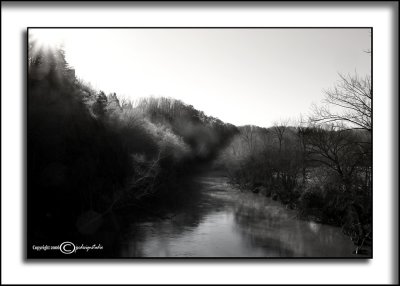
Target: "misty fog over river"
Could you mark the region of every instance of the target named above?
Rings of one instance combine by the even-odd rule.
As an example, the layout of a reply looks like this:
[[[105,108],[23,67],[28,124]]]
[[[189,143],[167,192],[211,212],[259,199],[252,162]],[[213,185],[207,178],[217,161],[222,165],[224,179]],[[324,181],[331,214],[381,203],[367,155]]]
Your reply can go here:
[[[213,174],[206,174],[197,179],[200,190],[198,195],[193,199],[195,202],[182,211],[172,214],[166,219],[149,219],[131,224],[125,232],[118,256],[125,257],[351,257],[355,248],[350,238],[342,234],[341,228],[298,219],[296,215],[296,211],[287,209],[280,203],[262,195],[249,192],[241,192],[228,184],[226,177]]]

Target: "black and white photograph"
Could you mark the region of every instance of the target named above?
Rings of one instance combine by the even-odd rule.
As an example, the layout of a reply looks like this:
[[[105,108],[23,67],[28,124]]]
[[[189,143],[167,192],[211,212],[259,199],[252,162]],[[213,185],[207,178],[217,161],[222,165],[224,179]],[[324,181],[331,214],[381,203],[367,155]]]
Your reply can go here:
[[[164,1],[1,1],[1,190],[0,281],[2,285],[83,285],[250,285],[399,284],[399,167],[398,1],[297,1]]]
[[[265,258],[340,258],[367,259],[373,257],[372,162],[372,53],[373,31],[370,27],[312,28],[231,27],[163,28],[76,28],[28,27],[27,32],[27,210],[27,258]]]

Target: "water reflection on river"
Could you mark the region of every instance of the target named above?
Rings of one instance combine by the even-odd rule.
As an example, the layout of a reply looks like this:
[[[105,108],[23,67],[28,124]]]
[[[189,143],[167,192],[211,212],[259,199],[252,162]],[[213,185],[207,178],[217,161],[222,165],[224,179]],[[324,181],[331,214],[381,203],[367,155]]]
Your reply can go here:
[[[297,220],[295,212],[287,209],[279,203],[263,196],[250,193],[243,193],[231,188],[224,177],[202,177],[200,181],[201,191],[196,203],[190,206],[186,210],[176,214],[171,214],[172,218],[164,220],[154,220],[131,224],[129,231],[125,234],[120,253],[121,257],[336,257],[350,257],[354,248],[349,238],[342,234],[340,228],[305,221]]]

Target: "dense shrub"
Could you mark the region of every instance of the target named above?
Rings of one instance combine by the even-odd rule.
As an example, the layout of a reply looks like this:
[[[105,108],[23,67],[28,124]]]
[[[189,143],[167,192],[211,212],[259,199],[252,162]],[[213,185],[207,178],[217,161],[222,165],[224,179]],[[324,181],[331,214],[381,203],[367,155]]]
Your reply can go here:
[[[239,128],[240,132],[223,151],[219,158],[220,165],[225,166],[231,182],[241,190],[249,190],[270,197],[274,200],[278,200],[288,207],[298,210],[300,217],[330,224],[342,226],[344,232],[350,236],[359,237],[370,233],[370,229],[372,217],[371,200],[372,187],[371,182],[370,138],[367,133],[355,130],[339,130],[312,126],[308,127],[277,126],[270,128],[262,128],[254,126],[244,126]]]

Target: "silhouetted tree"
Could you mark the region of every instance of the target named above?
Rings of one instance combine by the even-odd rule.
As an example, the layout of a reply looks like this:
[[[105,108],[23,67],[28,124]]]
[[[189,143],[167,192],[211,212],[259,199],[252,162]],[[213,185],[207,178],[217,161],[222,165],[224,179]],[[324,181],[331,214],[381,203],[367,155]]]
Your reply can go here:
[[[307,142],[306,144],[307,152],[311,159],[331,169],[337,173],[341,179],[344,187],[346,191],[352,191],[352,181],[355,172],[364,160],[365,151],[358,141],[357,135],[351,130],[336,130],[334,126],[330,125],[330,126],[325,125],[312,128],[307,133]]]
[[[333,89],[325,91],[326,97],[324,101],[327,105],[320,107],[314,106],[314,113],[310,118],[311,122],[315,124],[334,124],[339,127],[343,127],[343,124],[347,124],[349,129],[361,129],[370,132],[372,131],[372,88],[370,75],[363,78],[361,78],[357,75],[352,76],[339,74],[340,80]],[[335,110],[330,109],[334,106]]]
[[[278,139],[279,147],[279,151],[281,152],[284,135],[287,129],[288,123],[289,122],[286,118],[286,120],[282,120],[274,123],[273,130],[277,139]]]
[[[100,118],[103,118],[105,115],[106,113],[107,101],[108,103],[107,98],[104,92],[102,91],[100,91],[96,96],[96,100],[94,104],[93,105],[93,110],[94,114]]]

